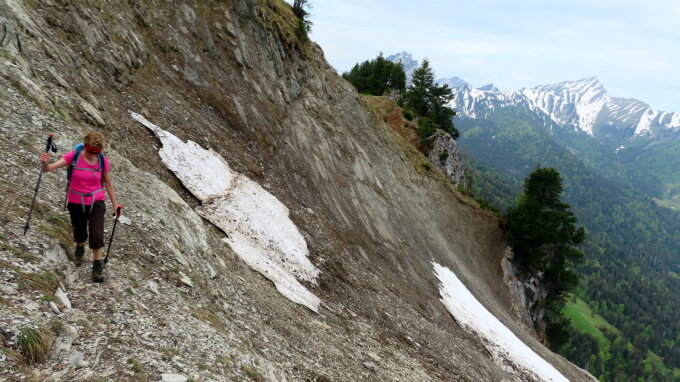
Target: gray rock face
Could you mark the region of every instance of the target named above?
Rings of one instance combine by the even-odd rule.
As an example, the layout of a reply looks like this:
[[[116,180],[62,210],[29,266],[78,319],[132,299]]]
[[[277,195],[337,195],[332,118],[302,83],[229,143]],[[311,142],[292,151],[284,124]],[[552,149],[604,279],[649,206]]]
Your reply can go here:
[[[543,318],[545,311],[543,303],[548,293],[540,286],[538,281],[535,277],[528,280],[522,280],[515,271],[511,261],[512,257],[512,251],[507,247],[505,256],[502,261],[502,265],[504,280],[514,298],[513,309],[517,315],[527,327],[532,330],[536,330],[540,336],[544,336],[545,328]]]
[[[469,177],[467,173],[468,169],[463,161],[461,156],[457,149],[456,141],[451,135],[439,129],[434,135],[432,146],[429,155],[429,160],[458,187],[465,189],[469,187]]]

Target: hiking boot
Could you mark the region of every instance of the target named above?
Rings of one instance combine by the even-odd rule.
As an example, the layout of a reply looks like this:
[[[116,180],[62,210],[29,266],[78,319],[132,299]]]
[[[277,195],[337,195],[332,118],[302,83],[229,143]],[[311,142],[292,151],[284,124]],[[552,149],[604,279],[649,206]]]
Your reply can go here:
[[[95,282],[99,283],[104,281],[104,277],[103,272],[104,265],[103,260],[94,260],[93,265],[92,274],[92,278],[93,282]]]
[[[85,251],[85,247],[83,246],[76,246],[74,253],[74,260],[75,264],[78,268],[82,263]]]

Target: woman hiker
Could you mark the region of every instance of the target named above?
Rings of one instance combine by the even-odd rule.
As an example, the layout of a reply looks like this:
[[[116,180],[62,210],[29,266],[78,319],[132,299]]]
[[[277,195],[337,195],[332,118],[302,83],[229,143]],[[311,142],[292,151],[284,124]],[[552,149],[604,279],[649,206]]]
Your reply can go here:
[[[115,192],[109,174],[110,166],[107,158],[101,155],[105,144],[104,136],[100,133],[92,132],[83,138],[84,147],[77,157],[77,163],[72,163],[76,154],[75,150],[63,155],[60,159],[49,165],[50,153],[41,153],[40,159],[46,172],[61,168],[65,166],[72,166],[71,178],[68,189],[67,201],[76,244],[75,255],[75,266],[80,266],[82,262],[89,230],[89,243],[93,256],[92,278],[94,282],[104,282],[103,274],[104,222],[106,209],[104,190],[108,194],[113,206],[117,206]],[[103,166],[98,162],[103,159]]]

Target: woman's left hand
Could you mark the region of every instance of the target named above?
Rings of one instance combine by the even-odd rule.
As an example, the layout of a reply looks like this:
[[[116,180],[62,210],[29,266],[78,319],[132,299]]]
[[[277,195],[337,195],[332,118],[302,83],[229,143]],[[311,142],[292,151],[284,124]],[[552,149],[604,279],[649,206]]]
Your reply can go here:
[[[122,215],[122,207],[124,207],[120,204],[117,204],[114,211],[113,216],[117,219],[119,219]]]

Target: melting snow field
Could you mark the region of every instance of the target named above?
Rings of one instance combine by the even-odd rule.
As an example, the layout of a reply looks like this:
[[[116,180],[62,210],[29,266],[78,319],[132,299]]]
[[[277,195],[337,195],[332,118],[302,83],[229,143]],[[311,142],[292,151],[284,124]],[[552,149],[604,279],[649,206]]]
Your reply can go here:
[[[563,375],[526,345],[511,331],[485,308],[471,293],[449,268],[434,263],[434,272],[440,281],[440,292],[441,300],[458,323],[486,340],[485,345],[500,365],[509,372],[514,373],[521,371],[533,374],[539,379],[545,381],[569,381]],[[512,366],[506,363],[510,362]]]
[[[177,137],[146,120],[142,115],[129,111],[131,117],[150,129],[161,142],[163,146],[159,153],[163,162],[181,181],[186,188],[202,202],[202,206],[196,208],[198,213],[224,231],[228,236],[225,240],[245,263],[273,282],[280,293],[291,300],[317,312],[321,301],[297,280],[315,283],[320,271],[309,261],[307,245],[302,235],[289,217],[289,210],[276,197],[248,178],[230,169],[226,161],[217,153],[212,150],[206,150],[193,141],[183,142]]]

